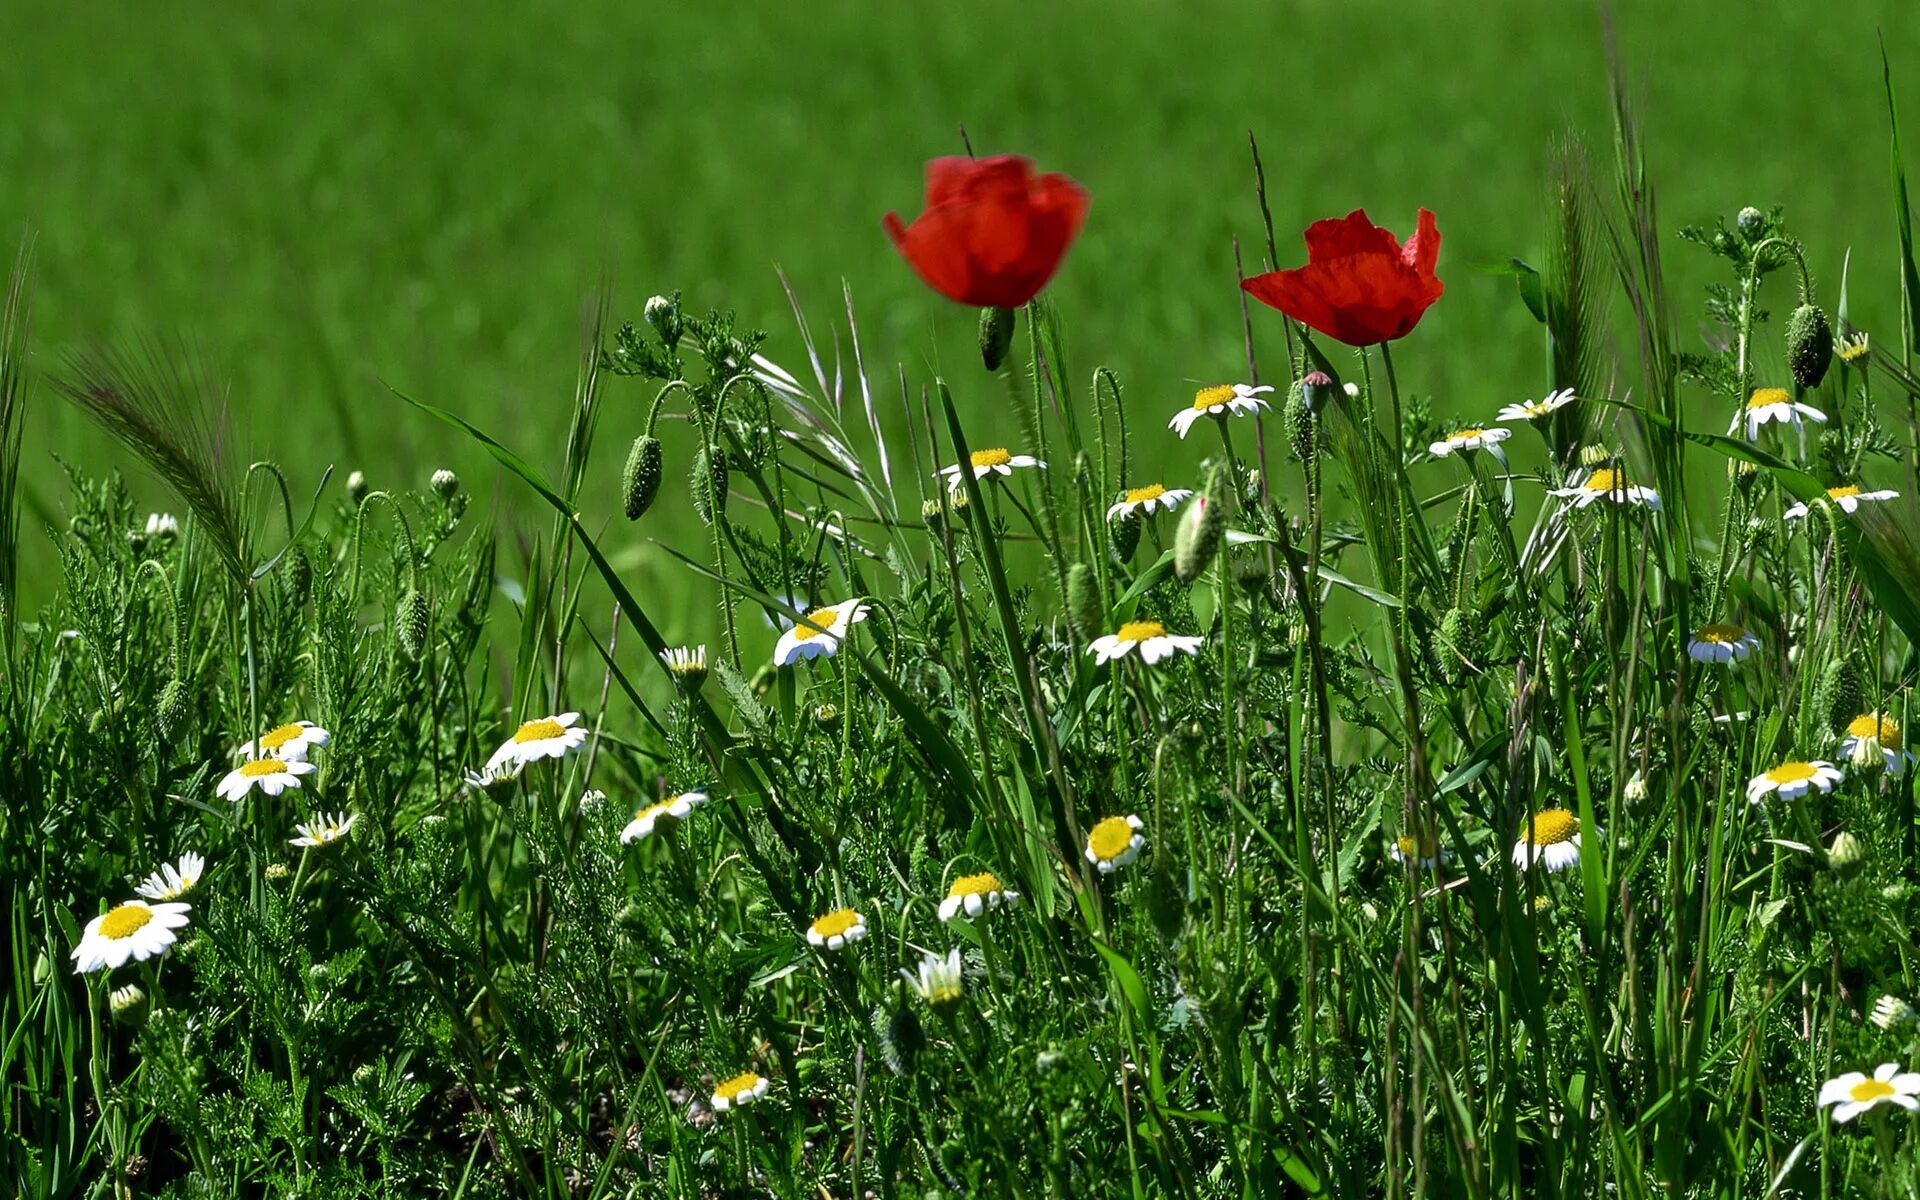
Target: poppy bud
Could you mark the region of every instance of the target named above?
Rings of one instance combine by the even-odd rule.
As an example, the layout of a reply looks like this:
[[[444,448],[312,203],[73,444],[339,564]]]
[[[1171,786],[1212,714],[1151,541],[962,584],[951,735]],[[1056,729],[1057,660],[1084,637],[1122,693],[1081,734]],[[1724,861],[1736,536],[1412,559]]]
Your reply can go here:
[[[634,440],[622,473],[622,491],[625,516],[631,521],[639,519],[650,507],[658,491],[662,476],[663,453],[660,441],[650,434],[642,434]]]
[[[704,524],[712,524],[718,512],[723,511],[728,494],[728,471],[724,454],[711,451],[704,446],[695,456],[691,476],[691,490],[695,511]]]
[[[311,561],[302,547],[296,545],[288,549],[279,569],[289,605],[297,609],[302,606],[310,595],[313,571]]]
[[[1176,577],[1183,583],[1192,584],[1211,565],[1219,549],[1225,526],[1224,509],[1209,488],[1209,494],[1196,497],[1184,510],[1176,532],[1174,547],[1174,568]]]
[[[1131,559],[1138,546],[1143,522],[1137,512],[1124,512],[1108,523],[1108,533],[1111,556],[1117,564],[1126,565]]]
[[[1810,303],[1803,303],[1793,311],[1786,324],[1787,362],[1792,376],[1804,389],[1818,388],[1828,369],[1834,348],[1833,332],[1824,310]]]
[[[1068,616],[1082,642],[1089,642],[1105,633],[1105,607],[1099,592],[1096,576],[1091,567],[1084,563],[1076,563],[1068,570],[1066,595]]]
[[[403,653],[409,658],[417,661],[422,658],[428,648],[430,633],[431,611],[427,598],[416,588],[410,588],[401,598],[395,614],[396,635]]]
[[[158,697],[156,707],[156,721],[163,738],[174,738],[185,726],[188,714],[188,699],[186,685],[177,675],[164,685]]]
[[[1180,933],[1184,924],[1186,901],[1183,888],[1168,859],[1161,857],[1149,875],[1146,902],[1149,918],[1162,937],[1172,939]]]
[[[1478,613],[1468,609],[1456,607],[1447,611],[1432,638],[1432,651],[1447,682],[1457,682],[1466,675],[1468,667],[1481,657],[1481,628]]]
[[[979,346],[984,366],[990,372],[998,371],[1010,349],[1015,326],[1015,312],[1007,308],[989,306],[981,309],[979,328]]]
[[[1840,875],[1849,876],[1856,874],[1866,865],[1867,855],[1866,847],[1851,831],[1843,831],[1836,836],[1828,850],[1828,867]]]
[[[1308,387],[1303,383],[1290,393],[1284,412],[1291,449],[1296,459],[1303,463],[1310,463],[1314,457],[1317,420],[1315,402],[1311,399]]]
[[[356,470],[350,473],[346,481],[346,492],[351,503],[357,507],[364,499],[368,492],[368,485],[363,472]]]
[[[872,1026],[879,1043],[883,1060],[894,1075],[905,1075],[911,1072],[926,1043],[924,1028],[917,1014],[905,1005],[891,1011],[877,1006],[872,1014]]]
[[[1299,381],[1299,393],[1307,405],[1310,412],[1316,415],[1341,394],[1341,391],[1326,372],[1315,370]]]
[[[1822,674],[1818,687],[1820,711],[1826,712],[1831,728],[1841,728],[1867,709],[1867,699],[1861,673],[1850,656],[1840,656],[1829,663]]]

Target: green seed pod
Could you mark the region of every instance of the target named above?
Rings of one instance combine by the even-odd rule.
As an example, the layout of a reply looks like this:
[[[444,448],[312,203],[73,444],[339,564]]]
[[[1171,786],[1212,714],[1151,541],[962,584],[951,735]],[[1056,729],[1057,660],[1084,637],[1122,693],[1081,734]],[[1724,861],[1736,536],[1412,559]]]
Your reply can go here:
[[[728,470],[724,452],[710,453],[704,446],[695,456],[691,477],[691,490],[695,511],[704,524],[712,524],[718,511],[724,511],[728,493]]]
[[[1083,642],[1089,642],[1105,633],[1105,607],[1099,592],[1097,578],[1091,567],[1084,563],[1074,563],[1067,573],[1067,612],[1076,632]]]
[[[288,549],[279,568],[282,583],[288,603],[297,609],[303,606],[311,594],[313,571],[311,560],[302,547],[296,545]]]
[[[185,727],[188,715],[188,694],[184,680],[177,676],[168,681],[162,688],[156,702],[156,720],[163,738],[170,739],[178,735]]]
[[[1457,682],[1467,674],[1469,665],[1477,662],[1481,655],[1481,625],[1478,612],[1456,607],[1448,610],[1432,636],[1432,650],[1444,677],[1450,682]]]
[[[1793,311],[1786,324],[1787,361],[1791,374],[1801,387],[1808,389],[1817,388],[1826,375],[1833,354],[1834,340],[1832,329],[1824,310],[1810,303],[1803,303]]]
[[[1225,529],[1224,508],[1212,494],[1196,496],[1184,509],[1176,533],[1174,544],[1174,567],[1176,576],[1182,583],[1191,584],[1205,572],[1217,555]]]
[[[1126,512],[1107,523],[1110,553],[1116,563],[1124,565],[1130,562],[1139,544],[1143,522],[1137,512]]]
[[[994,307],[986,307],[981,310],[979,326],[979,348],[984,366],[990,372],[997,371],[1005,360],[1010,348],[1015,327],[1015,313],[1009,309]]]
[[[431,611],[427,597],[416,588],[410,588],[401,598],[395,613],[396,634],[401,648],[408,658],[418,661],[424,656],[429,646]]]
[[[1829,663],[1823,672],[1819,682],[1817,695],[1821,711],[1827,714],[1830,728],[1840,729],[1866,711],[1868,702],[1862,673],[1854,656],[1840,656]]]
[[[651,434],[642,434],[634,440],[622,473],[622,490],[625,516],[630,520],[638,520],[650,507],[658,491],[662,477],[663,453],[660,441]]]
[[[890,1011],[882,1007],[875,1007],[871,1017],[872,1027],[880,1046],[882,1057],[890,1071],[896,1075],[905,1075],[911,1072],[926,1044],[924,1028],[917,1014],[905,1005]]]

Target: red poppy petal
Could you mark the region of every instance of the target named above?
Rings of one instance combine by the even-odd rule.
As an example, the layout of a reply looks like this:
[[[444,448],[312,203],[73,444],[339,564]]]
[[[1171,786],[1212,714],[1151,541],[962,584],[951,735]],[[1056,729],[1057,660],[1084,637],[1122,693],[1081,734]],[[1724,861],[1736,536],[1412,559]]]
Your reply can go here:
[[[1356,209],[1343,218],[1319,220],[1310,225],[1304,235],[1310,264],[1351,255],[1381,253],[1398,257],[1401,251],[1400,244],[1390,231],[1375,225],[1367,218],[1364,209]]]
[[[1024,192],[1032,173],[1030,160],[1018,155],[1003,155],[980,159],[952,156],[930,160],[926,170],[926,208],[955,203],[973,203],[995,194],[1018,194]]]
[[[967,260],[964,241],[957,235],[955,226],[964,218],[964,209],[948,207],[928,211],[903,230],[896,240],[897,247],[924,282],[941,294],[964,303],[976,303],[969,299],[973,272]]]
[[[1402,249],[1403,261],[1421,276],[1432,277],[1436,265],[1441,239],[1434,213],[1424,208],[1418,210],[1417,229]]]
[[[1308,267],[1266,273],[1243,281],[1242,287],[1245,292],[1261,302],[1328,336],[1337,337],[1335,313],[1308,278]]]

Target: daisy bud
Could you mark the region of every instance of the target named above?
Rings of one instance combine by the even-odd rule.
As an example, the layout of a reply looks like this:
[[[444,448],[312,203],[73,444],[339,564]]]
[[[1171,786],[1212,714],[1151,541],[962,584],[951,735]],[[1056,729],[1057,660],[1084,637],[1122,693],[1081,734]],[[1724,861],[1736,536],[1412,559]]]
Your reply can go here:
[[[1729,477],[1742,492],[1750,491],[1759,478],[1759,468],[1757,464],[1747,460],[1728,458],[1727,470]]]
[[[1828,866],[1837,873],[1847,877],[1856,874],[1866,865],[1867,852],[1863,843],[1851,831],[1842,831],[1833,841],[1828,850]]]
[[[1623,798],[1632,803],[1644,802],[1648,794],[1648,785],[1643,773],[1636,771],[1626,782],[1623,786]]]
[[[940,499],[930,499],[922,502],[921,510],[923,522],[931,532],[937,536],[941,534],[946,524],[947,512],[945,504]]]
[[[156,721],[163,738],[170,739],[177,735],[185,726],[188,714],[188,701],[186,685],[177,675],[164,685],[158,697],[156,707]]]
[[[650,434],[641,434],[633,443],[622,474],[622,488],[624,511],[629,520],[637,520],[649,509],[658,491],[662,476],[663,453],[660,441]]]
[[[1890,1030],[1897,1026],[1913,1020],[1915,1016],[1915,1011],[1908,1002],[1899,997],[1889,994],[1883,994],[1876,1000],[1869,1018],[1875,1026],[1883,1030]]]
[[[397,607],[395,617],[396,634],[401,648],[408,658],[419,661],[429,647],[431,611],[427,598],[416,588],[410,588],[402,597]]]
[[[1304,463],[1311,462],[1314,456],[1317,416],[1313,402],[1308,397],[1308,391],[1303,380],[1302,385],[1290,394],[1284,413],[1291,449],[1296,459]]]
[[[430,489],[443,500],[449,499],[459,491],[460,483],[458,476],[450,469],[442,468],[433,472],[430,478]]]
[[[655,295],[649,298],[643,309],[643,319],[654,328],[663,343],[671,350],[676,346],[683,330],[683,324],[678,305],[678,293],[673,297]]]
[[[1195,497],[1183,510],[1174,541],[1174,567],[1176,576],[1182,583],[1191,584],[1210,566],[1216,556],[1224,534],[1225,520],[1223,507],[1217,499],[1218,471],[1207,494]]]
[[[267,879],[275,881],[286,879],[290,874],[290,870],[285,863],[276,862],[268,864],[263,873]]]
[[[128,984],[111,991],[109,999],[112,1015],[116,1018],[127,1021],[131,1021],[138,1017],[147,999],[146,992],[136,984]]]
[[[711,453],[704,446],[695,456],[691,476],[691,490],[695,511],[704,524],[712,524],[718,512],[723,511],[728,495],[728,470],[724,453]]]
[[[1579,459],[1582,466],[1591,467],[1605,466],[1615,461],[1619,456],[1613,449],[1603,445],[1585,445],[1580,448]]]
[[[979,327],[979,346],[984,366],[990,372],[997,371],[1004,361],[1010,348],[1015,326],[1015,313],[1010,309],[995,307],[986,307],[981,309]]]
[[[1766,216],[1757,207],[1747,206],[1740,209],[1736,216],[1736,225],[1740,232],[1750,239],[1758,239],[1765,229],[1767,224]]]
[[[1066,596],[1068,616],[1081,641],[1089,642],[1106,632],[1105,606],[1099,592],[1097,578],[1091,567],[1084,563],[1075,563],[1068,570]]]
[[[1810,303],[1803,303],[1793,311],[1786,323],[1787,361],[1792,377],[1805,389],[1817,388],[1827,372],[1834,348],[1833,332],[1824,310]]]
[[[1108,523],[1109,549],[1114,560],[1121,565],[1128,564],[1137,549],[1141,533],[1142,521],[1137,512],[1124,512]]]
[[[356,470],[350,473],[346,481],[347,496],[352,504],[357,507],[364,499],[368,492],[368,484],[362,471]]]
[[[838,706],[831,703],[822,703],[813,710],[813,717],[816,724],[823,732],[831,733],[838,728],[841,722],[842,714]]]

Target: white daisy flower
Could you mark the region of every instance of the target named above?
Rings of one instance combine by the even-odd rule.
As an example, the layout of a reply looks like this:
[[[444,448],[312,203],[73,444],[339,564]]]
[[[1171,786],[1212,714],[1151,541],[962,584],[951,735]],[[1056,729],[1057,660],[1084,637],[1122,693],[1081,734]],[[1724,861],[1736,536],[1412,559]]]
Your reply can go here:
[[[1826,501],[1838,506],[1847,514],[1856,513],[1863,502],[1881,502],[1897,498],[1900,493],[1890,489],[1866,491],[1856,485],[1845,485],[1826,489]],[[1800,502],[1783,511],[1782,518],[1789,520],[1804,518],[1808,515],[1809,507],[1807,503]]]
[[[345,840],[358,819],[358,814],[328,814],[322,811],[312,822],[296,824],[295,831],[299,836],[289,840],[291,846],[306,848],[321,848]]]
[[[937,1011],[944,1011],[960,1001],[964,993],[964,975],[960,950],[956,947],[943,956],[929,953],[924,955],[916,973],[902,968],[899,973],[909,987],[931,1008]]]
[[[129,961],[143,961],[166,952],[176,941],[175,931],[188,925],[189,904],[175,902],[151,904],[142,900],[129,900],[94,918],[86,925],[81,940],[72,955],[77,973],[117,968]]]
[[[469,790],[485,793],[516,781],[525,764],[515,760],[497,764],[490,764],[478,771],[467,769],[464,773],[464,783]]]
[[[1020,894],[1007,888],[991,873],[977,873],[956,878],[938,908],[939,919],[944,923],[963,913],[968,917],[973,917],[988,909],[1017,902]]]
[[[1906,767],[1918,760],[1913,752],[1905,748],[1902,727],[1891,717],[1876,712],[1859,715],[1846,728],[1841,747],[1843,754],[1854,767],[1865,768],[1881,763],[1889,775],[1897,777],[1903,774]]]
[[[772,660],[776,666],[789,666],[804,659],[834,655],[849,632],[851,625],[865,620],[870,608],[861,599],[857,598],[809,612],[805,621],[788,628],[777,641]]]
[[[1110,522],[1122,517],[1140,514],[1151,514],[1157,507],[1172,512],[1182,502],[1193,495],[1192,489],[1169,489],[1157,482],[1146,486],[1126,491],[1121,499],[1107,510],[1106,519]]]
[[[1096,638],[1087,651],[1097,655],[1097,665],[1103,665],[1121,658],[1137,648],[1142,661],[1149,665],[1154,665],[1176,653],[1195,654],[1205,639],[1200,635],[1170,635],[1161,623],[1153,621],[1132,621],[1124,623],[1115,633]]]
[[[582,748],[588,736],[587,728],[577,725],[580,716],[579,712],[567,712],[522,723],[513,735],[496,750],[487,763],[487,771],[491,773],[512,763],[517,769],[542,759],[560,759]]]
[[[1766,423],[1777,422],[1791,424],[1796,431],[1804,432],[1803,418],[1824,424],[1828,419],[1821,410],[1794,400],[1786,389],[1774,387],[1754,389],[1742,413],[1737,413],[1728,430],[1730,435],[1739,430],[1744,419],[1748,440],[1757,440],[1759,428]]]
[[[1505,454],[1497,444],[1510,437],[1513,431],[1502,428],[1468,428],[1448,434],[1443,439],[1430,444],[1430,452],[1437,457],[1447,457],[1457,452],[1469,453],[1485,448],[1504,465],[1507,461]]]
[[[1890,1030],[1915,1018],[1915,1011],[1911,1005],[1900,997],[1890,994],[1882,994],[1875,1002],[1869,1018],[1874,1025],[1883,1030]]]
[[[1541,399],[1505,405],[1498,411],[1497,420],[1503,422],[1526,421],[1530,422],[1573,403],[1576,398],[1574,389],[1566,388],[1551,392]]]
[[[683,821],[695,808],[705,804],[709,798],[705,792],[692,791],[679,794],[668,799],[638,809],[633,818],[624,828],[620,836],[621,844],[627,844],[649,837],[662,821]]]
[[[1015,469],[1044,468],[1048,464],[1029,455],[1010,453],[1006,448],[987,448],[970,453],[970,467],[975,480],[984,479],[991,475],[1011,476]],[[936,474],[946,478],[950,490],[963,490],[962,466],[955,464],[941,468]]]
[[[770,1080],[749,1070],[717,1085],[710,1102],[712,1108],[717,1111],[726,1111],[737,1106],[744,1107],[755,1102],[766,1095],[770,1087]]]
[[[145,533],[148,538],[164,537],[171,538],[178,536],[179,526],[177,519],[171,514],[164,512],[148,513],[145,523]]]
[[[694,647],[675,647],[663,650],[659,656],[678,687],[687,692],[696,691],[709,674],[707,646],[703,644]]]
[[[1723,663],[1743,661],[1763,644],[1756,636],[1739,624],[1709,624],[1697,630],[1687,644],[1688,655],[1695,661],[1706,663]]]
[[[809,926],[806,936],[809,944],[831,950],[838,950],[865,937],[868,931],[861,914],[851,908],[839,908],[818,918]]]
[[[330,737],[329,732],[308,721],[297,721],[281,725],[261,735],[258,739],[235,748],[231,754],[248,758],[269,757],[287,760],[304,759],[312,747],[328,744]]]
[[[1786,762],[1752,778],[1747,787],[1747,797],[1752,804],[1762,803],[1768,794],[1776,792],[1783,799],[1796,799],[1814,788],[1823,793],[1829,792],[1844,779],[1844,773],[1830,762],[1822,760],[1806,761],[1795,760]]]
[[[1533,814],[1514,846],[1511,857],[1516,868],[1524,870],[1536,863],[1551,873],[1574,867],[1579,861],[1581,845],[1581,823],[1576,815],[1564,809],[1548,808]]]
[[[1228,416],[1256,414],[1270,403],[1261,397],[1276,390],[1271,386],[1255,386],[1244,384],[1208,386],[1198,391],[1192,404],[1176,413],[1169,423],[1169,428],[1174,429],[1183,440],[1196,422],[1205,416],[1224,419]]]
[[[1870,340],[1866,332],[1857,332],[1841,338],[1835,344],[1835,354],[1847,365],[1856,365],[1870,353]]]
[[[129,1020],[146,1000],[146,992],[137,984],[130,983],[113,989],[109,994],[109,1005],[111,1013],[116,1017]]]
[[[1831,1115],[1835,1123],[1844,1124],[1883,1102],[1891,1102],[1911,1112],[1920,1109],[1920,1073],[1900,1072],[1897,1063],[1882,1063],[1871,1077],[1859,1072],[1850,1072],[1825,1082],[1820,1089],[1817,1107],[1835,1106]]]
[[[1089,831],[1084,852],[1087,860],[1103,875],[1136,861],[1145,844],[1145,837],[1139,832],[1145,823],[1136,815],[1107,817],[1099,822]]]
[[[1631,484],[1624,472],[1611,468],[1598,468],[1588,472],[1578,483],[1565,488],[1550,491],[1550,495],[1572,500],[1574,508],[1584,508],[1601,499],[1606,499],[1618,504],[1644,505],[1660,512],[1661,503],[1657,493],[1652,489]]]
[[[1430,834],[1419,838],[1404,835],[1397,838],[1389,847],[1389,854],[1398,863],[1416,861],[1420,867],[1430,869],[1449,859],[1451,853],[1440,844],[1437,835]]]
[[[252,789],[257,788],[268,796],[276,796],[286,789],[302,787],[301,777],[318,770],[314,764],[301,760],[288,760],[269,757],[248,760],[227,774],[217,786],[217,795],[237,803]]]
[[[203,856],[194,852],[187,852],[181,856],[176,864],[163,864],[159,870],[149,875],[136,889],[137,893],[148,900],[161,901],[176,900],[192,891],[197,885],[204,871],[205,863]]]
[[[599,789],[588,789],[582,793],[577,805],[577,810],[581,816],[590,816],[598,812],[605,805],[607,798],[606,793]]]

